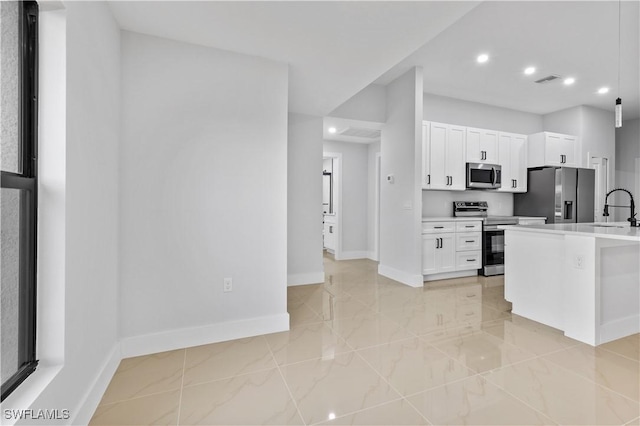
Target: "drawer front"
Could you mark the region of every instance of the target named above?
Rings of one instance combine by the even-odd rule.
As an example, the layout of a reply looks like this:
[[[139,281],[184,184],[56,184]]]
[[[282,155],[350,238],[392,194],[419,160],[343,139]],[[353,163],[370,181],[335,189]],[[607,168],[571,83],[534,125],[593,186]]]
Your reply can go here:
[[[460,222],[456,222],[456,232],[481,232],[482,230],[482,222],[480,221],[458,221]]]
[[[456,233],[456,251],[474,251],[482,249],[482,234],[479,232],[467,232],[465,233]]]
[[[422,234],[441,233],[448,233],[455,232],[455,222],[422,222]]]
[[[463,270],[469,270],[480,269],[482,265],[481,252],[479,249],[478,251],[458,252],[456,254],[456,270],[460,271]]]

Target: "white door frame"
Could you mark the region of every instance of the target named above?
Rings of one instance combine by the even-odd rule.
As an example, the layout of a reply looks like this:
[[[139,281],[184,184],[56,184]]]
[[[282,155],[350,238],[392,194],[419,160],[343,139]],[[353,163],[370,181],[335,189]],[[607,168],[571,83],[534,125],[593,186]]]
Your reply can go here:
[[[380,206],[381,160],[381,153],[377,152],[375,156],[375,176],[374,199],[374,247],[373,260],[379,261],[380,257]]]

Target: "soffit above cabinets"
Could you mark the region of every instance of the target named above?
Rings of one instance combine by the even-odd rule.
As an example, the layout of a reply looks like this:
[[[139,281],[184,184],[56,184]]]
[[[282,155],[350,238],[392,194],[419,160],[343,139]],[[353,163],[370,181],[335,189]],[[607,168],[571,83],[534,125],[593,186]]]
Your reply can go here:
[[[323,117],[323,139],[328,140],[368,144],[380,141],[382,127],[385,123],[330,117]],[[331,128],[335,129],[334,133],[329,132]]]

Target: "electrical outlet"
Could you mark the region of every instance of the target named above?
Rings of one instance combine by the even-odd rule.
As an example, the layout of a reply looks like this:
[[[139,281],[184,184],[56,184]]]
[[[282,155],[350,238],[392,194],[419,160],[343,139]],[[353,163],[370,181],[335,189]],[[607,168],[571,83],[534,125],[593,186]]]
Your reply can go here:
[[[228,277],[226,278],[224,278],[223,291],[224,292],[231,292],[233,288],[233,285],[232,278]]]
[[[584,269],[584,256],[580,255],[576,255],[574,259],[574,267],[577,269]]]

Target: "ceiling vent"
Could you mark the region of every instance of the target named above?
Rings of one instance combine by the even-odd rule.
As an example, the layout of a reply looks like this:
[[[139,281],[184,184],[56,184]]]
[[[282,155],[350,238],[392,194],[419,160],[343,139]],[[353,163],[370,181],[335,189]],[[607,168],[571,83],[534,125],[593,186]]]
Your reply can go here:
[[[372,139],[378,139],[381,135],[381,131],[377,129],[362,128],[352,127],[347,127],[346,129],[340,132],[340,135],[345,136],[365,138]]]
[[[543,84],[546,83],[553,81],[560,78],[560,76],[556,75],[550,75],[535,81],[535,83]]]

